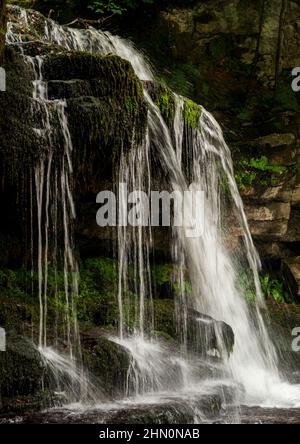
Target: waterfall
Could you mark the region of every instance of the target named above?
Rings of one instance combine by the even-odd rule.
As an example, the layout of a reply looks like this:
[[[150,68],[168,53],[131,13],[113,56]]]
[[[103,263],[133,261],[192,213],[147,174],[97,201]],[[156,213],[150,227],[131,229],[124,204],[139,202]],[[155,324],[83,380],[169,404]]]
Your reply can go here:
[[[159,109],[153,101],[145,82],[144,99],[148,106],[148,126],[143,143],[136,143],[134,133],[130,153],[122,153],[117,176],[120,183],[126,183],[131,191],[138,190],[149,191],[155,174],[151,161],[151,153],[155,153],[171,190],[184,192],[191,184],[205,193],[204,232],[200,238],[189,238],[184,228],[174,228],[172,239],[173,258],[179,292],[176,308],[177,323],[181,333],[182,349],[179,357],[162,348],[151,333],[153,329],[153,316],[150,263],[150,253],[153,243],[151,228],[119,226],[118,231],[118,253],[119,267],[118,298],[120,318],[119,325],[119,337],[113,339],[127,349],[132,359],[128,375],[128,393],[143,394],[150,392],[193,390],[202,383],[190,377],[196,361],[187,353],[186,344],[189,327],[187,317],[188,310],[193,309],[229,324],[233,329],[235,336],[235,346],[222,375],[243,387],[244,393],[239,402],[273,405],[300,405],[300,388],[286,383],[279,374],[276,353],[260,312],[265,309],[259,278],[260,261],[253,242],[241,199],[235,181],[230,151],[224,140],[221,128],[210,113],[199,106],[199,121],[195,128],[188,127],[184,118],[185,99],[174,95],[175,115],[171,125],[166,123]],[[67,105],[65,101],[53,101],[51,114],[49,110],[46,85],[42,78],[42,58],[36,58],[31,62],[35,69],[35,77],[33,99],[44,105],[46,118],[40,130],[48,140],[53,137],[52,112],[56,114],[59,122],[58,130],[63,134],[64,146],[60,172],[56,171],[63,217],[65,295],[67,310],[73,312],[72,321],[67,316],[67,333],[69,348],[72,349],[71,336],[79,337],[75,316],[75,303],[78,287],[78,272],[73,250],[71,227],[75,214],[71,183],[72,171],[72,144],[65,111]],[[103,55],[113,53],[131,62],[136,74],[142,81],[155,79],[151,67],[145,58],[127,40],[92,28],[81,30],[60,26],[48,18],[44,20],[43,42],[59,44],[69,50],[95,52]],[[50,142],[47,156],[41,159],[35,169],[35,178],[38,214],[38,260],[40,315],[40,344],[46,346],[47,286],[47,271],[49,212],[52,184],[53,155]],[[253,286],[257,298],[255,308],[251,312],[242,289],[238,285],[238,275],[242,266],[249,271],[249,285]],[[238,255],[228,248],[230,228],[225,209],[238,222],[242,240]],[[8,24],[7,43],[18,44],[23,40],[12,24]],[[32,12],[20,11],[19,20],[26,26],[30,26]],[[135,299],[132,307],[131,288],[129,280],[129,267],[132,267]],[[225,351],[224,338],[217,326],[215,331],[221,351]],[[185,282],[187,273],[192,287],[192,295],[186,295]],[[188,210],[192,219],[193,209],[191,203]],[[132,326],[131,331],[125,330],[128,325]],[[126,199],[121,191],[121,200]]]
[[[51,207],[55,207],[55,216],[52,222],[57,229],[57,208],[60,204],[61,224],[63,228],[64,247],[63,260],[63,266],[66,312],[66,335],[68,350],[72,358],[74,352],[73,348],[78,346],[79,340],[76,311],[76,299],[78,295],[78,269],[74,253],[72,234],[72,221],[76,217],[72,191],[72,153],[73,147],[66,114],[67,103],[63,100],[50,101],[48,97],[47,84],[43,79],[42,71],[43,65],[43,58],[38,56],[33,58],[26,56],[26,61],[32,66],[35,76],[33,83],[33,100],[32,107],[41,106],[45,116],[42,127],[37,130],[45,141],[47,149],[35,167],[34,171],[38,220],[38,290],[40,305],[40,324],[39,343],[40,347],[47,347],[47,307],[48,287],[49,241]],[[53,162],[55,138],[60,138],[63,142],[59,162]],[[53,182],[52,177],[59,178]],[[58,263],[55,256],[53,262]],[[57,245],[57,238],[53,242]],[[55,237],[58,234],[54,232]]]

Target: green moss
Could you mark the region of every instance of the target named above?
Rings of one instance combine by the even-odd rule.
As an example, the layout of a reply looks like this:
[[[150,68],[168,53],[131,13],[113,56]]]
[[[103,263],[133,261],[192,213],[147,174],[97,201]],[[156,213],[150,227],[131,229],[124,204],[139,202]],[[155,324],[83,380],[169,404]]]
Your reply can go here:
[[[156,99],[156,103],[159,108],[161,112],[163,117],[167,123],[169,123],[173,121],[175,113],[175,107],[174,96],[171,90],[166,86],[161,85],[160,92],[159,90],[158,95]]]
[[[98,325],[115,325],[117,321],[118,315],[115,286],[117,281],[116,261],[104,258],[93,258],[85,261],[80,268],[80,279],[78,299],[74,301],[77,308],[77,316],[80,321],[88,321]],[[32,273],[22,268],[14,270],[6,269],[0,269],[0,292],[2,303],[0,310],[0,320],[4,326],[12,327],[19,325],[18,316],[25,321],[38,323],[39,301],[37,292],[38,286],[38,276],[37,272]],[[63,319],[66,312],[66,300],[64,284],[64,272],[56,268],[49,264],[48,269],[48,294],[47,292],[49,326],[56,317]],[[68,280],[72,280],[71,274]]]
[[[103,258],[92,258],[85,261],[80,268],[80,280],[78,306],[77,310],[79,319],[85,321],[91,321],[98,325],[114,325],[117,321],[118,313],[116,295],[117,269],[117,262],[111,259]]]
[[[81,185],[87,176],[94,177],[96,182],[100,174],[99,164],[108,167],[118,157],[121,150],[125,152],[131,148],[134,132],[136,144],[142,140],[146,124],[147,110],[143,97],[142,86],[129,63],[115,56],[103,57],[99,55],[58,50],[55,46],[51,47],[40,44],[26,45],[26,50],[33,56],[37,54],[47,54],[43,66],[43,75],[49,82],[49,95],[51,99],[66,98],[68,105],[67,109],[69,126],[74,147],[73,163],[77,181]],[[45,121],[45,109],[37,104],[36,109],[32,108],[32,80],[34,76],[31,68],[14,49],[8,47],[5,67],[7,74],[7,93],[0,94],[0,107],[6,110],[6,119],[0,119],[0,130],[2,137],[0,151],[0,163],[11,181],[19,181],[25,167],[32,167],[38,158],[47,148],[45,140],[40,138],[34,130],[40,121]],[[59,134],[54,139],[53,147],[55,154],[55,161],[59,161],[59,155],[63,141]],[[60,127],[58,122],[52,126]]]
[[[262,156],[260,158],[256,158],[256,159],[252,158],[249,162],[245,161],[242,163],[246,166],[248,166],[254,169],[265,172],[282,174],[282,173],[286,172],[287,168],[283,166],[277,165],[273,165],[269,164],[268,159],[266,156]]]
[[[201,107],[195,103],[191,100],[187,99],[185,99],[184,112],[184,118],[185,122],[189,127],[194,129],[199,127],[199,121],[201,114]]]
[[[124,104],[125,109],[127,113],[132,114],[134,113],[138,106],[137,102],[131,97],[129,96],[127,97],[125,97]]]
[[[192,294],[192,285],[190,281],[186,280],[184,280],[183,285],[184,292],[187,297],[191,296]],[[182,290],[176,282],[174,285],[174,290],[176,295],[178,296],[181,294]]]

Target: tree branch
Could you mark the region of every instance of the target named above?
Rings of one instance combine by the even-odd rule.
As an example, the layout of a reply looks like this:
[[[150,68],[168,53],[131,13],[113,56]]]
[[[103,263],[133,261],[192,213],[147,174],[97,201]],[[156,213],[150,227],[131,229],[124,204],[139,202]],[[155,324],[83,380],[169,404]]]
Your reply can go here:
[[[106,17],[102,17],[98,19],[85,19],[78,17],[71,22],[64,25],[70,27],[75,25],[79,25],[85,27],[92,26],[96,28],[99,27],[103,26],[104,23],[112,18],[116,14],[110,14],[112,15]]]

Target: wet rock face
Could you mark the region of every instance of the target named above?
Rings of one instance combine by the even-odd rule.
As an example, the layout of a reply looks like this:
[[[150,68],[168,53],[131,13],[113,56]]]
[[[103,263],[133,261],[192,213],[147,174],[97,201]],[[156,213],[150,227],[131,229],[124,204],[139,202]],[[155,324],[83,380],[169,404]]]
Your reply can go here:
[[[192,404],[186,399],[163,399],[158,403],[152,403],[148,405],[144,403],[140,404],[130,404],[116,408],[104,410],[90,409],[83,413],[73,412],[70,416],[70,410],[56,409],[48,413],[27,415],[19,419],[20,423],[27,424],[121,424],[138,424],[142,425],[149,424],[160,424],[164,425],[173,424],[193,424],[197,415],[197,423],[206,423],[209,421],[219,421],[222,408],[223,396],[218,393],[208,395],[203,395],[197,399]],[[6,419],[0,420],[0,424],[4,424],[10,422]],[[111,434],[110,438],[114,437],[114,431]],[[190,438],[187,432],[187,438]],[[172,433],[169,434],[173,438]]]
[[[213,0],[209,2],[196,2],[192,5],[177,7],[170,6],[161,11],[153,31],[149,31],[148,42],[141,43],[157,61],[162,74],[173,88],[207,107],[222,124],[226,138],[232,150],[238,184],[244,198],[253,236],[263,258],[277,261],[293,255],[300,239],[295,227],[299,217],[292,195],[297,195],[296,191],[299,180],[299,151],[300,143],[299,132],[300,94],[292,90],[292,69],[300,65],[299,50],[300,43],[298,30],[300,13],[300,3],[295,1],[269,0],[242,1],[236,0]],[[266,220],[266,204],[284,208]],[[253,158],[259,165],[250,165]],[[137,39],[141,41],[142,37],[137,35]],[[265,158],[264,166],[260,161]]]
[[[115,56],[102,57],[97,55],[64,51],[56,46],[46,48],[44,44],[35,42],[26,46],[27,53],[32,56],[36,55],[45,56],[42,72],[45,80],[49,82],[49,100],[67,99],[67,114],[74,150],[73,160],[76,198],[80,213],[78,220],[79,236],[84,239],[94,238],[93,229],[97,231],[96,220],[96,196],[101,189],[112,189],[113,175],[113,162],[117,160],[121,147],[125,151],[130,149],[132,141],[133,127],[139,128],[135,130],[136,140],[143,134],[146,120],[146,110],[143,99],[141,85],[129,63]],[[13,261],[21,262],[26,252],[22,245],[26,235],[22,221],[22,212],[31,196],[20,193],[21,202],[19,206],[11,204],[16,200],[16,195],[20,190],[29,189],[30,177],[33,173],[33,168],[43,154],[48,152],[47,139],[42,136],[41,123],[47,121],[46,109],[37,102],[33,108],[32,101],[34,72],[30,63],[26,63],[17,50],[6,47],[5,67],[7,74],[7,91],[0,94],[0,107],[5,111],[6,117],[0,121],[1,144],[0,151],[0,169],[4,182],[4,190],[0,194],[0,200],[8,210],[1,221],[1,242],[5,242],[8,234],[14,240],[8,243],[7,248],[3,244],[3,256],[0,260],[3,264]],[[52,147],[55,159],[58,165],[64,142],[63,133],[52,134]],[[53,122],[53,126],[59,128],[59,125]],[[92,214],[88,211],[92,204]]]

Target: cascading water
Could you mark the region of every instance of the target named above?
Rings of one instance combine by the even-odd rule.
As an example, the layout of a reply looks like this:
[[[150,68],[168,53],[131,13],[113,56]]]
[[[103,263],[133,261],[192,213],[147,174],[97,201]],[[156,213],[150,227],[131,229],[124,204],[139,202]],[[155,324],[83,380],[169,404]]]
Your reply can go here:
[[[169,391],[192,393],[205,383],[190,376],[198,359],[187,354],[186,344],[189,327],[187,318],[189,309],[193,309],[225,322],[233,328],[235,336],[234,350],[224,366],[223,377],[242,385],[244,394],[238,402],[273,405],[300,406],[300,387],[286,384],[279,374],[275,349],[268,335],[261,313],[264,304],[259,279],[260,261],[254,246],[240,196],[235,182],[230,151],[224,140],[220,126],[207,111],[199,107],[199,121],[195,128],[187,128],[184,116],[185,99],[174,95],[175,113],[173,124],[169,127],[151,98],[145,83],[144,97],[148,107],[148,127],[143,144],[136,144],[134,138],[130,154],[122,155],[118,177],[120,183],[127,183],[131,191],[137,190],[150,191],[151,183],[154,174],[151,168],[150,151],[154,151],[163,171],[167,172],[169,189],[184,192],[190,184],[205,192],[204,233],[200,238],[189,238],[184,229],[173,229],[173,255],[179,291],[176,312],[183,347],[179,357],[161,347],[151,333],[153,329],[153,317],[150,263],[150,252],[153,240],[151,230],[138,226],[134,229],[123,226],[118,227],[119,282],[118,295],[120,318],[119,326],[120,336],[113,339],[127,349],[133,359],[128,376],[128,393],[140,394]],[[135,50],[132,44],[107,32],[97,31],[91,28],[82,30],[63,27],[48,19],[44,23],[43,42],[59,44],[69,50],[96,52],[103,55],[113,53],[130,61],[140,80],[153,80],[152,70],[142,55]],[[64,139],[64,153],[60,178],[64,225],[65,245],[64,261],[66,297],[67,306],[74,304],[67,296],[77,292],[77,267],[72,251],[69,214],[75,215],[71,191],[70,180],[72,173],[71,155],[72,145],[65,112],[66,103],[58,100],[54,107]],[[50,189],[49,180],[52,166],[52,153],[50,149],[46,159],[42,159],[35,169],[36,189],[37,193],[39,245],[38,251],[39,293],[41,308],[40,343],[46,345],[47,283],[47,234],[42,248],[43,229],[41,220],[42,212],[46,214],[46,232],[49,223],[48,212]],[[225,202],[239,223],[243,241],[242,253],[238,257],[228,250],[226,243],[229,233],[224,210]],[[241,265],[251,271],[250,281],[257,295],[257,305],[251,312],[238,285],[238,276]],[[37,58],[32,62],[36,73],[34,98],[47,107],[46,86],[42,79],[41,59]],[[7,42],[12,44],[23,40],[11,22],[8,26]],[[47,138],[51,137],[51,115],[46,111],[47,117],[41,128]],[[133,274],[135,301],[131,308],[130,301],[129,266]],[[19,21],[30,27],[31,14],[19,9]],[[226,354],[222,331],[216,328],[219,348]],[[187,273],[192,287],[192,295],[186,295],[185,282]],[[71,337],[71,326],[67,320],[67,336]],[[191,203],[188,210],[193,216],[193,209]],[[125,330],[130,324],[133,332]]]
[[[47,84],[43,81],[42,72],[43,59],[39,57],[28,59],[34,69],[35,75],[33,97],[33,108],[36,102],[43,107],[46,117],[40,132],[45,139],[50,151],[42,157],[35,168],[35,181],[38,216],[38,280],[40,307],[40,324],[39,343],[40,347],[47,347],[47,306],[49,245],[50,199],[53,193],[56,199],[50,203],[57,208],[58,203],[57,196],[52,187],[59,188],[59,199],[61,206],[62,221],[64,236],[63,271],[64,277],[66,312],[66,331],[68,350],[71,356],[73,355],[73,346],[79,339],[74,299],[78,294],[78,271],[72,244],[71,220],[75,218],[75,209],[71,189],[72,161],[71,162],[72,143],[65,111],[67,105],[65,101],[48,101]],[[61,159],[60,171],[58,172],[53,161],[54,154],[53,150],[54,138],[57,131],[62,134],[63,148]],[[43,215],[45,218],[44,233],[42,229]],[[51,179],[52,174],[58,180],[53,183]],[[57,220],[52,221],[57,226]]]
[[[44,360],[56,378],[58,387],[65,391],[65,396],[68,401],[77,401],[84,398],[92,400],[100,393],[89,381],[81,364],[81,350],[76,308],[78,294],[79,276],[77,262],[74,254],[73,225],[76,215],[72,191],[72,176],[73,172],[72,159],[73,147],[66,114],[67,102],[63,100],[48,100],[48,86],[43,77],[43,56],[32,57],[24,54],[21,36],[10,31],[11,24],[8,24],[7,43],[12,44],[18,44],[23,55],[25,63],[31,66],[34,74],[32,101],[32,114],[42,115],[39,127],[34,128],[35,132],[41,139],[41,145],[47,147],[36,164],[31,175],[34,179],[31,183],[31,195],[35,187],[37,215],[37,268],[38,294],[40,309],[40,316],[38,348]],[[50,290],[48,283],[50,261],[54,268],[54,278],[56,282],[56,290],[55,299],[57,304],[64,304],[65,332],[60,338],[61,343],[65,338],[64,353],[50,347],[47,336],[49,327],[48,312],[48,299]],[[64,301],[58,293],[57,284],[58,274],[62,268],[64,287]],[[62,226],[64,247],[61,261],[58,249],[58,225]],[[26,29],[30,24],[25,10],[19,10]],[[33,231],[34,222],[33,200],[31,200],[31,234]],[[33,233],[31,238],[31,249],[32,259],[35,255]],[[62,143],[57,156],[54,148],[60,139]],[[48,248],[51,242],[52,251]],[[57,343],[58,336],[54,331]]]
[[[134,191],[144,191],[149,192],[151,188],[150,176],[149,153],[149,137],[146,135],[144,143],[137,145],[136,149],[132,149],[126,157],[123,153],[120,160],[119,177],[119,184],[124,184],[124,190],[120,190],[120,206],[123,210],[120,219],[122,221],[118,230],[119,277],[118,293],[118,297],[120,317],[120,336],[123,340],[124,332],[124,305],[128,306],[126,316],[133,318],[135,333],[143,336],[145,329],[145,295],[147,291],[150,296],[150,306],[151,304],[151,277],[149,259],[151,240],[151,228],[144,230],[141,226],[137,226],[136,229],[128,230],[126,221],[127,215],[127,193]],[[133,272],[134,292],[136,299],[133,307],[130,306],[129,288],[128,283],[129,267],[133,263]],[[135,146],[135,141],[133,140],[132,146]]]

